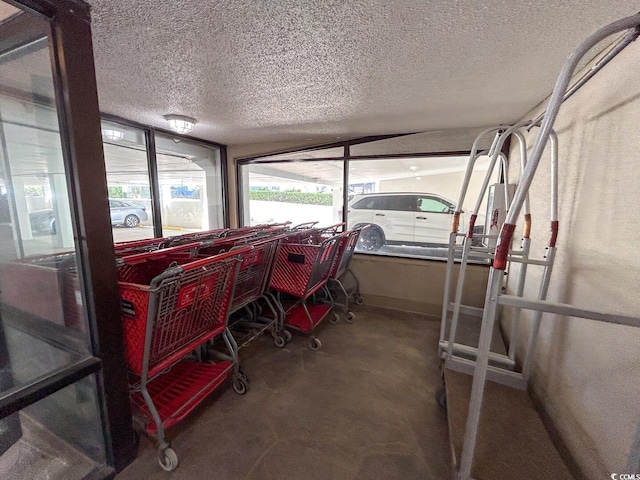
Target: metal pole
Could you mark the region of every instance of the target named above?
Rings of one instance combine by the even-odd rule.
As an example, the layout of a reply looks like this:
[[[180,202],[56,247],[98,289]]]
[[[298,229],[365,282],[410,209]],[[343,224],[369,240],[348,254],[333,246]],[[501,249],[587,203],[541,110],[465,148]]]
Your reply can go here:
[[[463,241],[463,249],[461,261],[458,274],[458,278],[454,301],[454,305],[451,322],[447,355],[447,359],[451,358],[456,335],[462,297],[464,286],[464,281],[471,245],[475,220],[482,200],[486,192],[491,176],[494,171],[498,156],[502,155],[500,150],[505,139],[509,134],[508,132],[516,127],[511,127],[502,135],[497,135],[491,150],[495,151],[491,157],[490,163],[478,196],[478,200],[469,221],[469,230]]]
[[[491,267],[489,281],[485,301],[485,308],[482,323],[469,406],[465,432],[458,480],[469,480],[471,476],[471,471],[480,418],[485,383],[487,374],[489,353],[493,329],[497,314],[497,299],[502,285],[502,271]]]
[[[450,301],[450,290],[454,264],[455,261],[454,254],[461,210],[476,160],[479,156],[478,147],[480,140],[489,133],[496,132],[489,151],[489,155],[492,155],[499,138],[502,127],[491,127],[481,132],[476,138],[471,149],[468,163],[455,212],[452,221],[451,233],[450,234],[443,297],[439,344],[445,341],[445,336],[448,310],[448,306]],[[439,345],[439,355],[441,350]]]
[[[495,131],[496,133],[489,151],[489,155],[494,155],[495,148],[502,131],[506,127],[492,127],[481,132],[475,140],[470,153],[469,160],[456,208],[456,214],[461,211],[464,200],[473,170],[476,161],[479,155],[478,152],[478,145],[482,137]]]
[[[549,133],[549,137],[551,141],[551,209],[550,213],[551,223],[551,235],[548,248],[547,247],[546,261],[538,297],[539,300],[546,300],[551,276],[554,264],[556,252],[556,244],[558,232],[558,141],[556,132],[552,129]],[[536,311],[534,318],[523,365],[523,374],[525,381],[528,381],[531,373],[533,356],[537,340],[542,315],[542,311]]]
[[[567,91],[563,97],[562,102],[566,101],[582,87],[589,80],[630,44],[637,39],[640,33],[640,30],[637,26],[635,29],[631,30],[600,60],[582,77],[571,87]],[[529,131],[540,123],[547,111],[544,111],[533,120],[531,124],[527,129]]]
[[[527,269],[528,265],[526,261],[529,257],[531,241],[530,237],[531,219],[529,198],[528,191],[523,204],[525,221],[521,250],[523,262],[520,268],[516,290],[516,295],[522,297],[524,293]],[[521,310],[517,307],[513,312],[509,344],[508,356],[511,360],[515,360],[517,345],[517,341],[519,326]],[[521,161],[521,173],[524,172],[527,162],[526,141],[521,132],[513,132],[519,142]]]
[[[487,371],[489,348],[493,325],[497,311],[498,298],[500,291],[502,272],[506,267],[511,241],[515,228],[515,224],[527,194],[556,118],[571,76],[581,58],[596,44],[611,35],[623,30],[640,26],[640,13],[609,24],[584,40],[571,55],[562,70],[554,88],[531,155],[515,194],[513,202],[501,231],[499,242],[496,247],[494,263],[491,269],[489,283],[485,300],[485,306],[470,402],[465,433],[459,480],[469,480],[478,429],[483,394]],[[549,255],[555,255],[555,233],[552,229]],[[553,264],[552,257],[549,265]]]
[[[627,466],[625,471],[629,473],[635,473],[640,472],[640,422],[638,422],[636,429],[635,436],[633,440],[629,454]]]
[[[623,30],[640,26],[640,13],[612,23],[602,28],[583,41],[570,56],[563,68],[556,83],[545,114],[525,171],[516,191],[511,209],[504,224],[514,225],[532,181],[548,139],[550,131],[557,117],[558,112],[572,74],[581,58],[595,45],[609,36]]]

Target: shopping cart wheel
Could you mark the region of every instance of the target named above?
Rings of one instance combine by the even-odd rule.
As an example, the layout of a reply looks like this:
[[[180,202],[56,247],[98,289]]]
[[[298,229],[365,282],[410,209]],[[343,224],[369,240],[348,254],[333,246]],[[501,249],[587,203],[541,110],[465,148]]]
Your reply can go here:
[[[162,468],[166,471],[172,471],[176,469],[178,465],[178,458],[176,453],[171,447],[167,447],[159,452],[159,463]]]
[[[330,323],[335,325],[336,324],[338,323],[340,319],[339,315],[335,312],[333,312],[329,320]]]
[[[355,299],[355,303],[358,305],[363,305],[364,301],[363,302],[363,297],[359,294],[358,294]]]
[[[286,346],[287,342],[285,336],[277,334],[273,339],[274,343],[274,345],[278,348],[283,348]]]
[[[320,339],[314,336],[312,338],[311,336],[309,343],[309,347],[310,349],[315,351],[320,349],[322,345]]]
[[[356,317],[354,313],[349,311],[345,316],[345,320],[349,323],[353,322]]]
[[[292,333],[288,330],[284,330],[284,334],[286,342],[289,343],[292,339],[293,338]]]
[[[446,391],[445,386],[441,386],[436,392],[435,397],[436,401],[440,407],[446,408],[447,401],[446,400]]]
[[[246,384],[248,384],[250,383],[250,379],[249,377],[243,370],[239,369],[237,375],[244,380]]]
[[[236,393],[240,395],[244,395],[248,390],[248,386],[246,382],[243,378],[239,377],[234,377],[232,385],[233,389]]]

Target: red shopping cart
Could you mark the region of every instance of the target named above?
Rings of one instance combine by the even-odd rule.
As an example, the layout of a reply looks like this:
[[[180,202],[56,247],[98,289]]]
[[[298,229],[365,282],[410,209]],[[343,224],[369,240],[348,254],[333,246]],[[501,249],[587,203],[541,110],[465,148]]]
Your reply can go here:
[[[309,346],[313,351],[321,348],[321,340],[313,335],[313,331],[331,312],[332,304],[320,303],[307,304],[307,300],[318,291],[325,287],[334,258],[339,240],[338,236],[330,237],[319,244],[297,243],[296,234],[291,238],[286,238],[282,244],[275,263],[271,284],[271,288],[277,292],[276,297],[277,302],[285,316],[285,324],[304,333],[310,334]],[[282,294],[286,294],[290,298],[285,298]]]
[[[132,255],[138,253],[143,253],[153,251],[159,249],[165,240],[164,238],[152,238],[140,240],[114,243],[114,251],[117,258]]]
[[[364,229],[369,228],[369,224],[364,226],[353,229],[340,234],[340,240],[334,262],[329,273],[328,284],[332,297],[334,306],[341,307],[344,313],[346,322],[352,322],[355,318],[355,314],[349,310],[349,304],[352,297],[356,304],[360,305],[364,302],[359,291],[359,280],[355,273],[350,269],[350,265],[360,234]],[[346,281],[349,276],[353,285],[348,288]],[[344,303],[337,302],[340,293],[344,299]]]
[[[23,312],[65,327],[80,331],[85,333],[85,326],[82,297],[79,285],[75,253],[71,251],[57,254],[32,256],[3,264],[0,270],[0,288],[3,304]]]
[[[284,319],[279,313],[271,298],[265,293],[271,280],[276,256],[285,235],[271,235],[251,240],[247,239],[240,240],[240,244],[247,242],[248,251],[243,257],[239,272],[236,278],[235,287],[230,313],[244,311],[245,315],[236,315],[230,323],[230,327],[239,339],[240,348],[245,346],[266,331],[270,331],[276,347],[282,348],[286,345],[288,337],[284,327]],[[272,315],[262,315],[263,307],[267,308]],[[232,249],[238,248],[237,244]]]
[[[227,325],[228,311],[231,303],[236,275],[241,264],[241,257],[249,248],[200,259],[190,258],[193,246],[160,250],[119,259],[119,286],[122,299],[125,355],[130,372],[131,397],[136,421],[150,435],[157,438],[160,464],[164,470],[172,471],[178,466],[178,458],[165,439],[165,430],[180,421],[223,382],[234,369],[233,388],[239,395],[247,391],[246,376],[239,370],[237,357]],[[190,354],[215,337],[222,337],[230,354],[217,363],[198,362],[189,358]]]

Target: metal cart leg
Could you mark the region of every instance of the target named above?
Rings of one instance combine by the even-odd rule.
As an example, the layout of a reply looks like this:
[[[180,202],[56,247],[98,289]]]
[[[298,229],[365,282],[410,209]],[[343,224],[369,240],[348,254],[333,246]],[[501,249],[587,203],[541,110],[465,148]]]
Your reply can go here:
[[[497,299],[501,288],[503,271],[491,268],[489,283],[485,300],[485,309],[482,322],[471,394],[460,466],[459,480],[469,480],[471,476],[471,471],[477,437],[488,364],[490,346],[493,329],[497,314]]]

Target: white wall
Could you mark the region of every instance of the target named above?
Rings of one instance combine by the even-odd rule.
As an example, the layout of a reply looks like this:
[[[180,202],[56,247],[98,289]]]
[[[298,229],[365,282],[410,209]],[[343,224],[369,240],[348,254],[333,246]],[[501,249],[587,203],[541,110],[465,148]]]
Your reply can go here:
[[[640,303],[637,298],[640,291],[640,183],[640,84],[638,73],[640,62],[640,42],[629,47],[563,106],[556,124],[560,148],[560,233],[557,258],[548,299],[591,309],[640,317]],[[564,440],[589,479],[609,479],[612,472],[624,473],[628,453],[640,414],[640,328],[622,327],[592,321],[545,315],[540,332],[532,388],[542,400]],[[548,240],[550,178],[547,151],[532,186],[533,242],[540,247],[535,252],[540,256]],[[533,281],[540,277],[533,275],[526,295],[535,297],[537,289]],[[541,111],[536,109],[525,118],[533,118]]]

